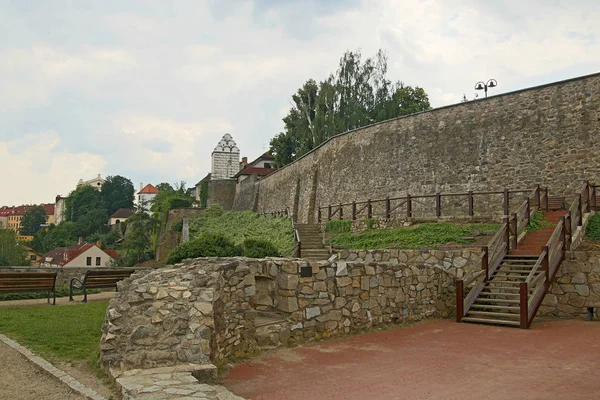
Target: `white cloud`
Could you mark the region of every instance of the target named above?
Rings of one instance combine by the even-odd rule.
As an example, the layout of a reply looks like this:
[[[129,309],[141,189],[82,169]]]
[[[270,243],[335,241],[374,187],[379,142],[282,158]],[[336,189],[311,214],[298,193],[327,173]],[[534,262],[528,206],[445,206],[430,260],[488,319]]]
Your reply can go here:
[[[2,183],[2,199],[4,205],[35,204],[53,202],[56,194],[65,195],[74,189],[79,179],[90,179],[101,173],[106,165],[106,161],[98,155],[86,152],[74,154],[61,150],[61,141],[59,135],[54,132],[43,132],[38,134],[27,135],[20,140],[8,141],[0,144],[0,168],[3,172]]]

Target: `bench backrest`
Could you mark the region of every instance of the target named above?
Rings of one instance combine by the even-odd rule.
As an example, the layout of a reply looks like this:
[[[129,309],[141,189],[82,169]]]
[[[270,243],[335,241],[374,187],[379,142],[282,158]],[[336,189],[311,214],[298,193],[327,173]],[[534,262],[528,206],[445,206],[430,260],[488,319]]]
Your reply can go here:
[[[136,270],[130,269],[121,269],[117,270],[113,269],[111,270],[107,269],[97,270],[96,269],[92,270],[91,269],[86,272],[83,282],[86,288],[106,288],[115,287],[117,282],[126,278],[130,276]]]
[[[20,291],[24,292],[33,291],[47,290],[49,291],[54,290],[57,274],[57,272],[0,272],[0,292],[15,292]]]

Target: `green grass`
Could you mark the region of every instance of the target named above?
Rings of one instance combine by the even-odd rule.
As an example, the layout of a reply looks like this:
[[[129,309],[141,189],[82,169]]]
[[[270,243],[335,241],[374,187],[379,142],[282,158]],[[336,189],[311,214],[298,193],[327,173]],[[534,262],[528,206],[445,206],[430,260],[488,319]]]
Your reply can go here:
[[[444,244],[466,244],[475,242],[470,237],[476,236],[482,232],[498,230],[499,226],[494,224],[469,224],[463,225],[444,222],[439,222],[435,223],[425,223],[406,228],[372,230],[359,233],[343,233],[332,236],[332,245],[358,250],[384,248],[400,248],[407,249],[423,247],[432,247]]]
[[[250,211],[222,211],[220,208],[210,207],[203,215],[190,221],[190,240],[199,237],[202,233],[221,234],[232,241],[237,245],[241,245],[245,239],[261,239],[272,243],[281,255],[293,247],[292,227],[291,222],[288,218],[279,217],[261,216]]]
[[[586,230],[586,237],[593,240],[598,241],[600,241],[600,213],[596,213],[589,219],[588,224]]]
[[[538,211],[532,215],[530,221],[529,225],[525,228],[525,231],[528,232],[540,230],[543,227],[547,226],[551,226],[553,225],[549,223],[544,215],[541,211]]]
[[[95,359],[98,351],[102,328],[108,301],[64,306],[39,306],[4,308],[0,308],[0,332],[13,339],[45,358],[52,360],[60,360],[68,362]]]

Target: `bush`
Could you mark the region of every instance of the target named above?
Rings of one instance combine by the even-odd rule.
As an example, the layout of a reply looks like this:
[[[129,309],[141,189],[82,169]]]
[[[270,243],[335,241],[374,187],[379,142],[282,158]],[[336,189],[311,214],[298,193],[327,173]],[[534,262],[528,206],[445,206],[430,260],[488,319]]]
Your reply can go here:
[[[206,257],[230,257],[242,255],[243,250],[240,246],[236,246],[231,240],[220,234],[210,234],[206,233],[200,235],[198,238],[178,246],[169,253],[167,260],[167,264],[173,264],[189,258]]]
[[[586,236],[591,239],[594,240],[600,240],[600,213],[595,213],[590,219],[587,226],[586,231]]]
[[[351,232],[352,222],[351,220],[333,220],[327,222],[326,229],[327,232],[336,234],[339,233],[346,233]]]
[[[376,221],[377,220],[373,218],[369,218],[365,220],[365,225],[368,230],[369,228],[369,230],[374,228]]]
[[[251,258],[257,258],[274,257],[279,256],[279,252],[272,243],[266,240],[258,239],[247,239],[242,243],[243,249],[243,256]]]

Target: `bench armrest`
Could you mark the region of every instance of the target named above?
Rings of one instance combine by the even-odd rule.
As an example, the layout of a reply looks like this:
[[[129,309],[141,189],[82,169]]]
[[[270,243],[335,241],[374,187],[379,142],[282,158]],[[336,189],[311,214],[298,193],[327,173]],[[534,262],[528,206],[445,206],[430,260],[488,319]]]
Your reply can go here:
[[[70,282],[70,287],[76,289],[82,289],[84,285],[82,281],[80,279],[76,278],[72,278]],[[74,282],[79,282],[79,286],[74,285]]]

